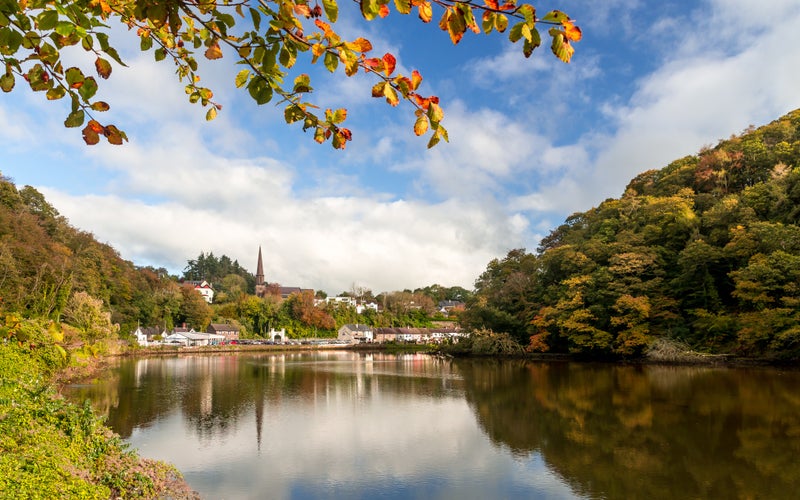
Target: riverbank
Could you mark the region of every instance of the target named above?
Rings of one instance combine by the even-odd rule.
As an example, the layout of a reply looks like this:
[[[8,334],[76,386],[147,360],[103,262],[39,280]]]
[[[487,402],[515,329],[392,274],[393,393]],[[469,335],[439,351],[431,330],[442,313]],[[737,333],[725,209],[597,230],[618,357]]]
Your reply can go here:
[[[0,498],[75,498],[98,499],[121,498],[154,498],[195,499],[200,497],[188,485],[175,467],[166,463],[141,457],[133,451],[97,417],[89,405],[77,406],[66,401],[56,389],[58,381],[65,378],[42,354],[43,349],[32,349],[15,342],[1,342],[0,347]],[[98,362],[86,370],[99,370],[103,363]]]

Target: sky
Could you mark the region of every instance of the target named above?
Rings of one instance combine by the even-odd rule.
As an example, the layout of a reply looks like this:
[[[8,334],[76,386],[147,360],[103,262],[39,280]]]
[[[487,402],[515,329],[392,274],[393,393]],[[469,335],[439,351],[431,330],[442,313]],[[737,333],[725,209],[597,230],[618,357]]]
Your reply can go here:
[[[232,55],[201,63],[200,75],[223,107],[215,121],[205,122],[205,108],[189,103],[170,61],[154,62],[152,53],[140,53],[135,34],[112,26],[111,40],[128,66],[115,65],[110,79],[101,83],[99,95],[112,109],[97,118],[124,129],[130,141],[121,146],[83,144],[79,129],[63,128],[69,102],[49,102],[20,82],[10,94],[0,94],[0,171],[19,186],[32,185],[75,227],[91,233],[137,265],[163,267],[178,276],[201,252],[226,255],[254,273],[258,249],[262,248],[266,281],[338,294],[358,286],[377,292],[419,288],[434,284],[471,288],[489,262],[518,247],[534,252],[540,240],[572,213],[585,211],[623,193],[628,182],[639,173],[660,167],[753,126],[763,125],[800,106],[800,3],[795,0],[713,0],[709,1],[563,0],[533,3],[540,15],[556,7],[570,15],[584,32],[570,64],[563,64],[550,53],[548,41],[528,59],[504,36],[467,34],[457,47],[437,25],[392,12],[386,19],[364,22],[350,2],[341,2],[338,29],[345,38],[367,37],[378,57],[389,51],[398,59],[398,72],[408,75],[416,68],[423,76],[420,93],[440,96],[450,140],[428,151],[426,138],[413,136],[413,107],[402,104],[395,109],[370,94],[375,80],[362,73],[350,78],[310,65],[296,65],[287,81],[303,71],[311,75],[314,91],[309,99],[322,108],[347,108],[353,139],[343,152],[314,142],[311,134],[284,123],[283,108],[272,103],[260,106],[232,84],[237,71]],[[92,65],[82,54],[68,54],[76,60]]]

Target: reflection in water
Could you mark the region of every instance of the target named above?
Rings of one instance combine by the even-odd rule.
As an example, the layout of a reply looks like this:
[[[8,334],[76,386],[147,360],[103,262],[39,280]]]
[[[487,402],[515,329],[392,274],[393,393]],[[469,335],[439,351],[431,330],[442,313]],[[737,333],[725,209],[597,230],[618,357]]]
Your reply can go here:
[[[461,360],[452,362],[422,355],[392,355],[343,352],[258,354],[237,354],[125,360],[99,384],[71,388],[67,395],[75,400],[91,399],[98,411],[107,412],[109,425],[145,455],[174,462],[205,498],[314,498],[318,497],[391,498],[790,498],[800,486],[800,471],[795,464],[800,448],[800,373],[765,370],[730,370],[705,368]]]
[[[480,422],[493,441],[519,456],[536,452],[581,495],[596,498],[795,498],[800,484],[800,396],[797,391],[800,372],[782,373],[774,370],[647,366],[616,366],[589,364],[467,361],[456,364],[466,383],[466,395]]]

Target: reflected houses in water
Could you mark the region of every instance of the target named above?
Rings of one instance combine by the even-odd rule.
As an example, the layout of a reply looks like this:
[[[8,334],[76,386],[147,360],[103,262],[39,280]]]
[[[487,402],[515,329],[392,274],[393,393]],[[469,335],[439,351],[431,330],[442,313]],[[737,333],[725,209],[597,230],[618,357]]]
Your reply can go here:
[[[449,362],[436,360],[421,354],[398,355],[339,351],[320,351],[312,354],[305,352],[291,352],[263,354],[239,354],[190,355],[122,360],[114,371],[115,377],[90,386],[74,387],[65,391],[65,395],[76,401],[89,399],[106,402],[97,412],[108,416],[107,423],[124,438],[129,438],[135,429],[147,427],[175,412],[182,413],[187,433],[194,434],[202,442],[210,442],[236,432],[241,425],[253,425],[257,446],[261,449],[264,426],[277,424],[283,404],[304,405],[308,414],[323,413],[324,406],[377,404],[384,394],[406,398],[422,396],[433,398],[463,395],[463,383]],[[332,431],[343,423],[331,422]],[[345,424],[359,427],[359,421]]]
[[[457,361],[457,367],[464,377],[467,399],[486,435],[498,446],[507,448],[521,458],[536,454],[579,495],[594,498],[795,498],[800,482],[797,458],[800,454],[800,400],[797,396],[800,372],[793,371],[777,376],[774,371],[655,366],[615,366],[591,364]]]

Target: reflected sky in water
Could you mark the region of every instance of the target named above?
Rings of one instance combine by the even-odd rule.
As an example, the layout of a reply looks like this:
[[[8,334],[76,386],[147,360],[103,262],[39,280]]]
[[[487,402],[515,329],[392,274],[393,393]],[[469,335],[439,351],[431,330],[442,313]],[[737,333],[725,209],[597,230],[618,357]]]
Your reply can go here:
[[[244,498],[297,499],[313,498],[466,499],[568,498],[747,498],[794,499],[800,487],[800,371],[703,367],[613,365],[582,363],[479,360],[445,360],[424,355],[367,354],[346,352],[199,355],[122,361],[96,384],[72,387],[67,394],[79,403],[88,398],[113,428],[145,456],[173,462],[204,498]]]
[[[479,425],[474,412],[464,397],[464,380],[452,364],[422,355],[366,355],[347,352],[327,352],[314,355],[292,354],[220,356],[193,356],[122,361],[111,376],[94,387],[73,389],[70,396],[79,399],[87,397],[109,410],[109,423],[144,456],[173,462],[203,498],[399,498],[463,499],[472,498],[575,498],[561,477],[551,472],[538,453],[512,454],[507,447],[493,443]]]

